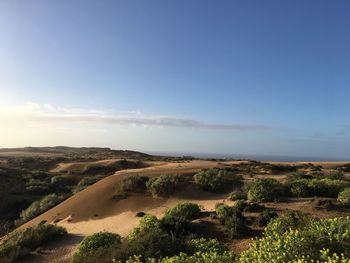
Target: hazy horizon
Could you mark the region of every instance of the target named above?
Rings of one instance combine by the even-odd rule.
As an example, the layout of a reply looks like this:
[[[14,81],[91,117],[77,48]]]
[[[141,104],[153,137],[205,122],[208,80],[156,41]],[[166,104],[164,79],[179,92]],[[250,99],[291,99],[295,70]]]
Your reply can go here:
[[[116,149],[128,149],[145,152],[199,153],[277,156],[292,156],[310,158],[350,159],[350,109],[349,105],[350,61],[350,2],[346,1],[248,1],[224,1],[220,2],[191,0],[186,2],[153,0],[149,1],[20,1],[6,0],[0,2],[0,136],[0,147],[49,146],[59,145],[108,147]]]

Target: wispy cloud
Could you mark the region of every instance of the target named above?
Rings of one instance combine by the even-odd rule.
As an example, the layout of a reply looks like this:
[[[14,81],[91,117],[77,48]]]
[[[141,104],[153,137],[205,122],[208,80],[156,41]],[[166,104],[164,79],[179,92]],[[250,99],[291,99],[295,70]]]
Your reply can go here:
[[[114,125],[136,125],[162,127],[187,128],[222,130],[243,131],[254,131],[271,130],[275,128],[269,126],[256,124],[238,124],[216,123],[209,123],[198,120],[173,116],[150,116],[144,115],[138,112],[132,112],[121,114],[117,114],[110,111],[68,108],[61,108],[55,107],[49,104],[40,105],[29,101],[27,104],[23,106],[0,108],[0,118],[3,121],[16,120],[32,122],[57,122],[61,121],[70,122],[97,123],[102,123]]]

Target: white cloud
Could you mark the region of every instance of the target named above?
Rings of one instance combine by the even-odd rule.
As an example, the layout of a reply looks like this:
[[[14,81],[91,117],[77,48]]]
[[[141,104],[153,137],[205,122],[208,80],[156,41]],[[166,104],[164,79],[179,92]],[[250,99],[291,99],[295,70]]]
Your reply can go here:
[[[121,114],[117,114],[110,111],[93,110],[89,109],[63,108],[55,107],[49,104],[41,105],[33,102],[29,102],[24,106],[0,108],[0,119],[4,125],[8,121],[17,121],[34,123],[63,122],[97,123],[101,123],[113,125],[128,125],[146,127],[157,127],[190,128],[205,129],[222,130],[245,131],[252,131],[269,130],[274,128],[264,125],[248,124],[209,123],[198,120],[173,116],[166,116],[144,115],[138,111]]]

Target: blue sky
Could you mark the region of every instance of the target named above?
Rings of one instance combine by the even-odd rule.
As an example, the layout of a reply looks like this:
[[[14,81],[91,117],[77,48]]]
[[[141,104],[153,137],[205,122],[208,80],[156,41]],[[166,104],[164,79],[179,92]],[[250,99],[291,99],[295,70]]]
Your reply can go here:
[[[336,157],[350,157],[350,86],[350,1],[198,1],[67,1],[27,1],[5,0],[0,2],[0,117],[2,121],[0,147],[49,145],[100,146],[146,151],[231,153]]]

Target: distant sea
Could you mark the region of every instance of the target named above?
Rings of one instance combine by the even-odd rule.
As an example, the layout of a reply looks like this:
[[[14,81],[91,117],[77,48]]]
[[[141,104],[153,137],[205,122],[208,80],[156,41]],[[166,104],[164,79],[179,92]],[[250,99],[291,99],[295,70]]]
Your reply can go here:
[[[149,154],[164,156],[173,156],[177,157],[186,156],[191,156],[199,158],[205,158],[228,159],[250,160],[263,161],[287,162],[304,162],[325,161],[350,161],[350,158],[337,158],[315,157],[289,156],[264,155],[255,155],[235,154],[231,154],[209,153],[201,153],[179,152],[146,152]]]

